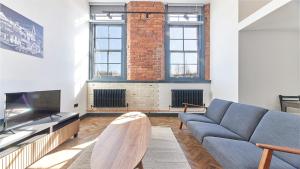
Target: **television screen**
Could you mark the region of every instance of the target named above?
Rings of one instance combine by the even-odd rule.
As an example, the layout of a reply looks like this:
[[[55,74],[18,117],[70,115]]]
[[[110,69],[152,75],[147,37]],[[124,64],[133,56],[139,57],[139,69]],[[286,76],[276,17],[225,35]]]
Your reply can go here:
[[[6,129],[10,129],[18,127],[49,116],[56,114],[60,112],[60,90],[55,90],[51,91],[40,91],[32,92],[10,93],[6,93],[6,112],[5,116],[6,124]]]

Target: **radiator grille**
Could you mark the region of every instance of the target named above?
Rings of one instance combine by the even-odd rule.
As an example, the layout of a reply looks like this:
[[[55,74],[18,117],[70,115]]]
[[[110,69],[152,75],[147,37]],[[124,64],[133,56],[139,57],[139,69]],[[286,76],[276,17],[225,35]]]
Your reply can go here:
[[[124,89],[94,89],[93,95],[94,93],[94,107],[98,108],[103,107],[126,107],[126,99],[125,93],[126,95],[126,90]]]
[[[181,103],[187,103],[199,105],[203,106],[203,90],[171,90],[172,96],[172,107],[183,107],[185,106]]]

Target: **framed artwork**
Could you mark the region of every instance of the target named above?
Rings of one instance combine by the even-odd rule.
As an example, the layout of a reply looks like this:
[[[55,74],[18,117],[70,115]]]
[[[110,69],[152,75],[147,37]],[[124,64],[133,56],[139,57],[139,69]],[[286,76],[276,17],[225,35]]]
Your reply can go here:
[[[43,58],[43,27],[31,20],[25,17],[13,10],[0,3],[0,46],[1,48],[21,53],[41,58]]]

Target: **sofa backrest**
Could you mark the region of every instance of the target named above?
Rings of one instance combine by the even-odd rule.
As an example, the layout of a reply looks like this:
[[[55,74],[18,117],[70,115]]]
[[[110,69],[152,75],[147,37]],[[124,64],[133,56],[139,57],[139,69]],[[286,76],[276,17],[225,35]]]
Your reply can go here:
[[[266,109],[254,106],[244,104],[234,103],[228,108],[220,124],[222,126],[237,134],[243,138],[248,141],[253,133],[256,127],[261,119],[267,111]]]
[[[224,114],[228,108],[232,103],[232,102],[224,100],[218,99],[214,99],[210,104],[207,110],[205,115],[209,118],[214,121],[218,124],[220,124],[221,121],[224,115]]]
[[[288,147],[300,149],[300,115],[291,114],[286,112],[282,112],[269,111],[262,119],[255,130],[249,141],[255,144],[258,143],[269,144],[279,146],[288,146]],[[295,167],[300,167],[300,155],[289,154],[275,151],[274,150],[273,154],[278,157],[287,162]]]

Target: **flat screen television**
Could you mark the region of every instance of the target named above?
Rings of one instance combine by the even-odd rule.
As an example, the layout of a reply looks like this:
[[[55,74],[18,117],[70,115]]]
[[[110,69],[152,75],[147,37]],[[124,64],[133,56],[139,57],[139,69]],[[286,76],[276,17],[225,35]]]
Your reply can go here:
[[[54,115],[60,112],[60,100],[61,90],[52,90],[50,91],[38,91],[32,92],[10,93],[6,93],[6,100],[5,123],[5,130],[10,130],[24,125],[29,124],[37,120]]]

